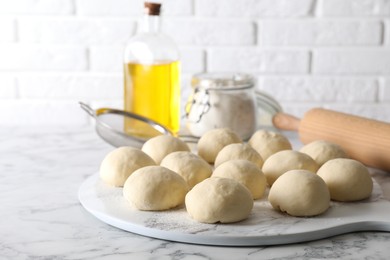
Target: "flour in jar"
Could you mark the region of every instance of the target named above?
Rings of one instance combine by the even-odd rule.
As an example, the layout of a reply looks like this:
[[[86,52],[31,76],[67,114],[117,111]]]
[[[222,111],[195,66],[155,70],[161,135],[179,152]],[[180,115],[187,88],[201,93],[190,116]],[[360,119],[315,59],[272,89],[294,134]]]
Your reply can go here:
[[[188,106],[187,107],[187,127],[191,134],[199,137],[209,130],[219,128],[229,128],[235,132],[244,140],[248,139],[253,134],[256,129],[257,123],[255,97],[253,87],[253,81],[251,84],[243,86],[241,85],[237,86],[233,85],[224,86],[220,86],[212,88],[206,88],[200,87],[195,90]]]

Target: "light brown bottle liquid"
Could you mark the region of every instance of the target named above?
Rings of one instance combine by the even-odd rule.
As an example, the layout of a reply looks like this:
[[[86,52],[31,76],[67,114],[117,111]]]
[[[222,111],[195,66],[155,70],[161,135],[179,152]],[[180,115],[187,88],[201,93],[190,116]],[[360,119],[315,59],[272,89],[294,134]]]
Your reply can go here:
[[[179,61],[167,62],[163,61],[151,64],[151,65],[135,63],[127,63],[124,67],[125,78],[124,87],[124,106],[125,110],[138,114],[151,119],[161,124],[166,127],[174,133],[178,133],[180,126],[180,65]],[[146,129],[151,129],[139,125],[135,126],[129,120],[125,124],[125,132],[140,136],[150,136]]]

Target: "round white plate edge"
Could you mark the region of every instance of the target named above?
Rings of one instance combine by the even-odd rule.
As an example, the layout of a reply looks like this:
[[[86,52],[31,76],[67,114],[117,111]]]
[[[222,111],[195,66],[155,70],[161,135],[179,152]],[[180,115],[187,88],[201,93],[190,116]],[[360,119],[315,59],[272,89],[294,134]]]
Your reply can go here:
[[[386,219],[383,218],[375,221],[370,220],[364,221],[360,221],[349,223],[344,223],[325,228],[291,234],[285,234],[261,236],[249,236],[205,235],[162,230],[144,226],[137,223],[133,223],[119,218],[109,213],[95,209],[91,204],[87,195],[90,190],[90,184],[93,184],[100,179],[94,174],[86,179],[81,185],[79,189],[78,196],[80,202],[83,207],[94,216],[105,223],[123,230],[148,237],[178,242],[197,244],[223,246],[254,246],[273,245],[294,243],[305,242],[329,237],[352,232],[363,231],[381,231],[390,232],[390,202],[382,205],[387,207],[388,212],[382,214],[388,214]],[[93,198],[99,200],[99,197]]]

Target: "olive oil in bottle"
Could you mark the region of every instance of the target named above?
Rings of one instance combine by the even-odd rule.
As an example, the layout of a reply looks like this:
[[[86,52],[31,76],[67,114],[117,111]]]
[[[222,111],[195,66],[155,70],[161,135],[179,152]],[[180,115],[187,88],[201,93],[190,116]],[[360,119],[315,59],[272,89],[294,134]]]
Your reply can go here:
[[[125,49],[124,75],[124,109],[156,121],[169,129],[174,133],[178,133],[180,126],[180,68],[179,53],[176,46],[170,38],[159,32],[159,11],[161,4],[153,3],[145,3],[145,8],[146,12],[142,32],[131,38]],[[135,125],[130,121],[125,122],[125,132],[140,136],[149,135],[146,128],[143,129],[142,125]]]

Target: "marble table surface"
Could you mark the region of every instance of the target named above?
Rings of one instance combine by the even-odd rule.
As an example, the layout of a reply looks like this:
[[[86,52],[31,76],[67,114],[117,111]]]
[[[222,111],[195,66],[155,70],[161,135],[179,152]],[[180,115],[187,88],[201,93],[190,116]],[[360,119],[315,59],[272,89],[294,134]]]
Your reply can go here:
[[[40,128],[28,127],[24,128],[0,128],[0,259],[319,259],[323,258],[332,259],[390,259],[390,232],[357,232],[305,243],[258,247],[229,247],[207,246],[171,242],[141,236],[117,229],[100,221],[86,211],[80,204],[77,196],[80,185],[89,176],[97,172],[101,161],[108,152],[113,149],[96,135],[92,127],[76,128]],[[390,201],[390,173],[373,170],[371,174],[380,185],[386,198]]]

